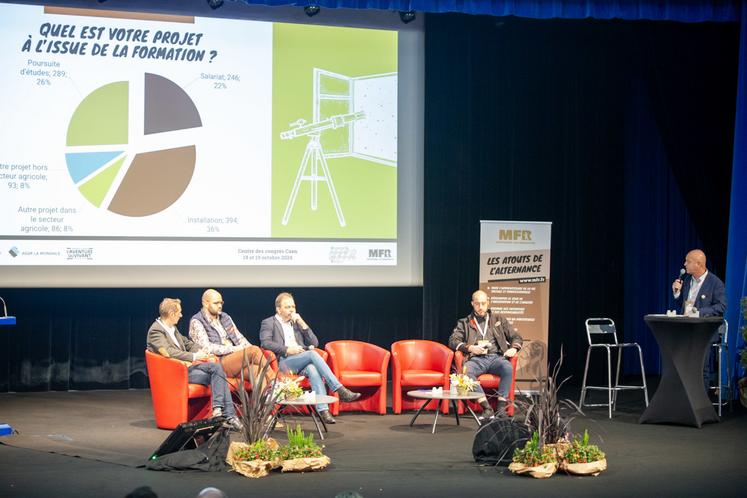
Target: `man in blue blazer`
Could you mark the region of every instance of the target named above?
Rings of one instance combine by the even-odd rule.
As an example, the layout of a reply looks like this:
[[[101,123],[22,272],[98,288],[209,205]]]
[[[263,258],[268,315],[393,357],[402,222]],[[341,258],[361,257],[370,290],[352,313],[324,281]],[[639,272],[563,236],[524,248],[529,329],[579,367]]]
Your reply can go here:
[[[707,270],[706,263],[706,257],[703,251],[695,249],[689,252],[686,257],[684,265],[687,273],[690,277],[678,278],[673,282],[672,287],[675,300],[681,314],[689,314],[689,309],[696,309],[701,317],[710,316],[724,316],[727,302],[724,283],[716,276]]]
[[[276,314],[263,320],[260,329],[260,342],[262,348],[272,351],[278,359],[280,370],[304,375],[308,378],[314,393],[321,395],[326,394],[325,382],[330,389],[338,393],[341,401],[346,402],[354,401],[360,397],[360,393],[354,393],[342,385],[319,354],[312,350],[319,346],[319,341],[310,327],[296,311],[295,303],[293,297],[290,293],[284,292],[278,295],[275,301]],[[327,424],[334,424],[335,420],[330,413],[327,404],[318,404],[317,409],[322,420]]]
[[[681,314],[688,315],[691,310],[697,310],[700,317],[712,316],[723,317],[727,303],[724,283],[716,276],[707,270],[706,263],[706,257],[703,251],[696,249],[688,252],[684,264],[686,272],[690,277],[678,278],[673,282],[672,287],[675,302]],[[707,391],[708,390],[712,373],[712,366],[714,362],[713,348],[709,348],[709,352],[706,356],[703,371],[704,384]],[[713,343],[720,341],[720,330],[713,334],[711,341]]]

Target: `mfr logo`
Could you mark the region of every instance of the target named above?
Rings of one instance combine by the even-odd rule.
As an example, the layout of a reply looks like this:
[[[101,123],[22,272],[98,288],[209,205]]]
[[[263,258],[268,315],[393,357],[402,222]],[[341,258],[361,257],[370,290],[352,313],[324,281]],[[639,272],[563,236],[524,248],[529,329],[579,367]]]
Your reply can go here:
[[[500,229],[498,232],[498,236],[499,240],[504,241],[532,241],[532,232],[529,230],[506,230]]]
[[[392,259],[392,253],[391,249],[369,249],[368,254],[369,259]]]

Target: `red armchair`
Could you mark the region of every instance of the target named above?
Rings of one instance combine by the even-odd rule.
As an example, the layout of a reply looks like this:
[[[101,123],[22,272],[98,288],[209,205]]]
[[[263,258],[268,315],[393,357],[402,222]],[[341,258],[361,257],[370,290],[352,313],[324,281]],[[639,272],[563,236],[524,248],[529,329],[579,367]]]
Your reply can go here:
[[[454,356],[454,352],[444,345],[436,342],[425,340],[404,340],[393,343],[391,347],[393,366],[392,391],[393,409],[394,414],[400,414],[403,409],[407,410],[418,409],[424,401],[411,399],[404,395],[404,391],[414,387],[442,387],[448,391],[450,384],[449,377]],[[438,401],[434,400],[427,404],[426,409],[431,410],[438,410]],[[448,401],[444,400],[441,404],[441,410],[444,414],[448,414]]]
[[[506,412],[510,416],[514,416],[514,393],[515,389],[518,354],[510,359],[513,371],[512,380],[508,395],[508,404]],[[500,376],[489,374],[482,374],[477,379],[480,383],[481,387],[485,390],[487,395],[491,391],[497,390],[500,382]],[[462,372],[462,365],[464,360],[464,356],[461,352],[457,351],[454,356],[457,372]],[[474,402],[469,402],[473,410],[480,409],[480,405]],[[492,404],[495,409],[496,399],[488,397]]]
[[[188,374],[186,365],[178,360],[145,350],[145,356],[156,423],[157,427],[163,429],[173,429],[181,423],[210,416],[211,412],[211,390],[209,386],[188,383]]]
[[[336,403],[331,405],[332,415],[338,415],[340,411],[370,411],[385,415],[387,398],[387,372],[390,355],[389,351],[370,343],[350,340],[328,342],[325,348],[329,355],[329,361],[330,367],[337,378],[346,387],[362,394],[361,398],[351,403]],[[332,393],[334,397],[339,397],[336,393]]]

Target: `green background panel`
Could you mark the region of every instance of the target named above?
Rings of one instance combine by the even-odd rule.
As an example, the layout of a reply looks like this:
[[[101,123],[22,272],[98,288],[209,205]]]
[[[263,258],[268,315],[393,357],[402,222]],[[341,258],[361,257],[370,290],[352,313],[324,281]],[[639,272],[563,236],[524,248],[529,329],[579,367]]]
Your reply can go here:
[[[282,225],[281,220],[309,138],[300,137],[289,140],[280,140],[280,132],[290,129],[288,124],[302,118],[311,123],[313,110],[313,69],[318,68],[351,77],[397,72],[397,31],[392,31],[329,27],[275,23],[273,34],[273,122],[272,237],[314,237],[395,239],[397,235],[396,216],[397,168],[355,158],[340,158],[328,159],[328,164],[346,222],[346,227],[340,227],[325,183],[319,183],[318,211],[312,211],[310,207],[311,182],[302,182],[288,225]],[[325,141],[326,132],[322,132],[321,143]]]
[[[79,104],[72,117],[68,128],[67,141],[67,146],[126,144],[128,139],[128,81],[107,84],[93,91]]]
[[[120,159],[87,182],[79,187],[79,189],[83,196],[98,208],[101,204],[124,161],[127,156],[122,156]]]

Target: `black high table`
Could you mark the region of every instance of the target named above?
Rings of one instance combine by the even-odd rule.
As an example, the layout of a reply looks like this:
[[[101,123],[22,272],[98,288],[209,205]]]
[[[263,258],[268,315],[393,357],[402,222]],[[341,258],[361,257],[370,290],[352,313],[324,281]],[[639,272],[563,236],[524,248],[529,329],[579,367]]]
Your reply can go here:
[[[712,337],[723,322],[722,317],[709,317],[699,318],[678,316],[670,317],[663,315],[645,315],[644,320],[652,332],[659,346],[662,363],[662,376],[658,387],[648,407],[639,419],[639,423],[669,423],[699,427],[708,422],[718,422],[719,418],[706,394],[702,374],[705,357],[711,345]]]

